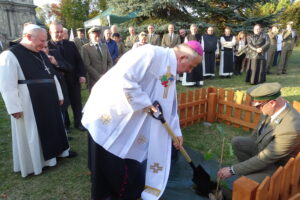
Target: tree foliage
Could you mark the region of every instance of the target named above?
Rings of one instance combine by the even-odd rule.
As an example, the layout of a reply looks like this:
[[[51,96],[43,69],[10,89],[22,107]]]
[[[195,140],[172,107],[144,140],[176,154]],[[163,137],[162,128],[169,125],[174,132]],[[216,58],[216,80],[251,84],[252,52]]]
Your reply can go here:
[[[261,5],[272,2],[277,3],[279,2],[275,0],[201,0],[147,0],[143,1],[139,0],[112,0],[108,1],[109,7],[115,8],[116,14],[126,14],[135,11],[139,11],[139,18],[143,20],[132,20],[132,24],[138,26],[145,26],[144,21],[154,21],[161,19],[168,23],[174,23],[180,27],[187,28],[191,23],[195,23],[202,27],[213,26],[217,26],[220,30],[227,26],[232,27],[235,31],[246,30],[252,30],[253,25],[257,23],[265,25],[269,25],[274,17],[278,14],[275,10],[275,8],[272,8],[272,12],[266,11],[264,15],[253,14]],[[165,29],[166,24],[163,25]]]
[[[46,13],[41,7],[38,7],[35,9],[37,18],[44,24],[46,24],[46,18],[47,14]]]
[[[276,21],[276,17],[283,12],[290,4],[289,0],[142,0],[81,0],[62,0],[57,6],[52,6],[52,10],[55,14],[64,24],[68,28],[74,28],[81,27],[84,21],[93,17],[108,8],[114,8],[113,14],[120,15],[126,15],[132,12],[138,12],[138,17],[130,21],[123,24],[123,28],[134,24],[138,31],[145,31],[148,24],[155,24],[158,32],[164,32],[167,28],[167,24],[171,23],[175,23],[175,29],[182,28],[188,28],[191,23],[196,23],[201,27],[205,28],[209,26],[216,26],[219,30],[223,30],[225,26],[230,26],[236,32],[243,30],[252,30],[253,25],[258,23],[264,26],[268,26]]]
[[[57,10],[58,8],[59,7],[55,4],[45,4],[40,7],[37,7],[36,10],[36,14],[39,19],[40,19],[43,24],[47,24],[52,21],[55,20],[56,16],[61,16],[61,13]]]
[[[106,0],[98,0],[98,7],[100,11],[101,12],[107,9],[107,4]]]
[[[298,1],[294,3],[285,10],[280,17],[279,23],[280,22],[284,27],[287,22],[292,21],[294,22],[293,28],[297,30],[298,33],[300,33],[300,1]]]
[[[89,15],[90,8],[89,3],[90,5],[90,0],[61,0],[61,1],[58,5],[57,12],[58,12],[62,15],[57,15],[57,18],[62,22],[65,27],[69,29],[72,28],[76,28],[81,27],[83,26],[83,22],[87,20]]]

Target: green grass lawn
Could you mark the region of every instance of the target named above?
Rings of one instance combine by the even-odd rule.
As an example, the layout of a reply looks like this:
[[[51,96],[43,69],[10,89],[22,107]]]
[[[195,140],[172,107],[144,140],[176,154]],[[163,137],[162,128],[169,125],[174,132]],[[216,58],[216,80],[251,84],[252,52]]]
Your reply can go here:
[[[79,153],[78,157],[70,159],[63,159],[59,160],[57,166],[45,170],[41,175],[35,176],[32,175],[22,179],[21,174],[12,172],[12,149],[11,144],[10,121],[5,108],[2,98],[0,98],[0,199],[19,200],[88,200],[90,196],[90,186],[87,165],[87,136],[85,132],[80,132],[74,129],[71,130],[71,135],[74,139],[70,142],[71,148]],[[220,155],[221,149],[222,138],[216,129],[217,125],[223,127],[226,137],[226,141],[224,159],[224,164],[230,164],[236,161],[230,150],[228,143],[233,136],[238,135],[249,134],[249,132],[222,124],[216,124],[208,125],[200,123],[183,129],[184,136],[186,144],[197,150],[203,152],[208,159],[218,159]],[[300,48],[297,48],[293,53],[288,70],[288,74],[279,76],[275,75],[268,75],[267,82],[280,82],[283,86],[282,92],[283,96],[290,101],[296,100],[300,101],[300,68],[299,64],[300,58]],[[205,87],[212,86],[227,88],[233,88],[239,90],[245,90],[251,86],[244,82],[244,75],[240,76],[236,76],[230,79],[217,79],[205,81]],[[187,87],[178,86],[178,92],[187,91]],[[84,102],[87,97],[87,89],[82,90]],[[272,71],[276,72],[275,66]]]

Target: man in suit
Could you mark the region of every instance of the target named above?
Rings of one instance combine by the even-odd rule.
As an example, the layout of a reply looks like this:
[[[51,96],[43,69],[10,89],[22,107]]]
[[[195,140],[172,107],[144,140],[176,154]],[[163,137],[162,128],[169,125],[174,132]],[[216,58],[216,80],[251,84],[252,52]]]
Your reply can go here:
[[[113,33],[112,35],[112,39],[117,43],[118,49],[118,53],[117,62],[124,53],[125,55],[126,50],[125,45],[122,40],[121,37],[122,36],[118,33]]]
[[[282,43],[282,51],[280,60],[277,71],[277,75],[284,74],[286,74],[287,68],[287,64],[290,57],[292,53],[294,47],[297,43],[298,39],[298,36],[296,31],[292,29],[293,22],[292,21],[287,23],[287,27],[282,33],[283,40]]]
[[[119,57],[118,47],[117,43],[113,40],[111,38],[112,34],[110,29],[105,29],[104,32],[104,36],[105,42],[109,50],[111,57],[113,61],[113,63],[114,65],[117,61],[118,55]]]
[[[187,35],[187,33],[185,29],[180,29],[179,32],[180,39],[181,43],[183,43],[185,39],[185,38]]]
[[[115,33],[119,33],[118,28],[119,27],[115,24],[110,27],[110,28],[112,35]]]
[[[180,39],[179,35],[175,34],[174,31],[174,26],[173,24],[169,24],[168,27],[168,33],[163,35],[161,46],[166,47],[172,48],[181,43],[180,40]]]
[[[149,25],[147,29],[148,29],[148,33],[147,38],[149,44],[154,45],[160,46],[161,44],[161,40],[159,35],[157,34],[155,34],[155,29],[153,25]]]
[[[103,75],[111,68],[113,64],[112,59],[107,46],[104,44],[100,43],[100,38],[101,30],[98,28],[91,28],[88,32],[90,40],[91,41],[87,44],[83,45],[82,49],[83,59],[86,69],[87,69],[88,85],[89,90],[91,90],[93,86],[101,77]]]
[[[131,49],[134,43],[137,42],[138,42],[138,35],[136,35],[135,28],[132,26],[131,25],[128,29],[130,35],[128,36],[127,37],[125,41],[125,45],[127,49]]]
[[[67,40],[63,40],[63,29],[62,25],[56,22],[52,22],[49,27],[49,32],[51,39],[48,44],[50,51],[57,51],[61,56],[66,65],[69,65],[71,69],[69,73],[65,73],[65,77],[70,101],[73,112],[74,120],[74,126],[81,131],[85,130],[81,123],[82,111],[81,95],[81,91],[80,84],[85,83],[86,81],[86,70],[80,55],[74,43]],[[67,120],[65,122],[66,128],[69,128],[70,125]]]
[[[268,34],[270,41],[270,46],[267,52],[267,62],[266,66],[267,70],[267,74],[271,74],[271,67],[273,64],[275,54],[277,50],[277,40],[278,28],[278,24],[277,26],[276,24],[272,26],[269,31]]]
[[[259,109],[263,116],[261,121],[253,132],[251,136],[240,136],[232,138],[232,146],[235,154],[240,162],[230,167],[225,167],[219,170],[218,175],[221,178],[228,178],[235,174],[240,176],[243,175],[259,183],[263,181],[266,176],[270,176],[275,172],[278,167],[283,165],[292,157],[296,156],[300,149],[300,114],[282,97],[280,92],[281,86],[279,83],[265,83],[250,88],[247,92],[253,97],[252,105]]]
[[[79,52],[81,53],[81,49],[83,45],[88,43],[89,41],[86,37],[85,39],[84,28],[79,28],[75,30],[77,31],[77,37],[74,38],[74,42]]]

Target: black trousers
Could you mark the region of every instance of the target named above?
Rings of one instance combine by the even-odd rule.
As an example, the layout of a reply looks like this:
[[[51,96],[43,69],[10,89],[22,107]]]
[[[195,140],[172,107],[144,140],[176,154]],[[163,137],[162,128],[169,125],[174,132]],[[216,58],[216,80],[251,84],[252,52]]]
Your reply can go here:
[[[235,56],[236,59],[235,62],[236,60],[235,65],[235,71],[234,69],[235,74],[241,74],[243,62],[245,58],[246,54],[243,54],[239,56]]]
[[[123,200],[136,200],[140,197],[143,190],[144,190],[145,180],[146,162],[140,163],[134,160],[130,159],[122,159],[112,154],[99,145],[89,136],[89,162],[91,173],[91,183],[92,181],[91,196],[92,200],[103,200],[109,197],[112,199]]]
[[[79,80],[68,80],[67,78],[66,82],[67,88],[68,91],[70,104],[73,112],[74,122],[74,126],[77,127],[81,125],[82,112],[81,93],[81,89],[80,85]],[[66,114],[65,123],[66,127],[68,127],[70,126],[70,122],[68,114]]]

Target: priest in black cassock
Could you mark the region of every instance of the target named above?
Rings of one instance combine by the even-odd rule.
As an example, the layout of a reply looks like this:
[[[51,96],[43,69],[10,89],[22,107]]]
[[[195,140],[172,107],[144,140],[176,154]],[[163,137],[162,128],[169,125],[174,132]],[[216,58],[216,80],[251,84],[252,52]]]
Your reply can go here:
[[[253,30],[254,34],[249,36],[248,39],[248,51],[249,59],[248,68],[246,74],[246,82],[248,82],[253,85],[255,84],[264,83],[266,80],[266,54],[270,44],[270,40],[268,35],[262,32],[262,27],[258,24],[256,25],[255,25]]]
[[[60,85],[56,77],[55,72],[50,61],[44,52],[41,51],[47,40],[47,35],[46,30],[36,25],[32,24],[25,27],[23,33],[23,37],[20,43],[15,45],[11,48],[0,55],[0,90],[8,112],[11,116],[13,157],[13,168],[14,172],[21,172],[22,178],[32,173],[36,175],[42,173],[43,167],[56,165],[56,157],[65,157],[69,156],[69,147],[63,122],[60,106],[63,102],[63,97]]]
[[[203,74],[202,63],[200,62],[197,67],[196,67],[190,72],[191,73],[187,72],[183,74],[182,83],[183,86],[192,86],[199,87],[203,86],[204,83],[203,78]],[[193,40],[197,41],[201,43],[201,34],[198,33],[198,28],[196,24],[192,24],[190,27],[190,34],[188,34],[185,38],[184,42],[187,42]]]
[[[219,53],[219,50],[218,39],[214,34],[214,28],[212,27],[208,27],[207,32],[207,34],[203,35],[201,44],[204,50],[204,54],[202,62],[203,68],[203,76],[207,78],[211,78],[215,76],[216,59],[216,55],[220,54]]]

